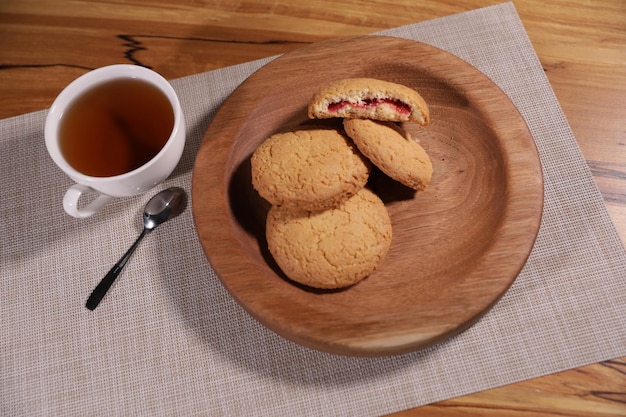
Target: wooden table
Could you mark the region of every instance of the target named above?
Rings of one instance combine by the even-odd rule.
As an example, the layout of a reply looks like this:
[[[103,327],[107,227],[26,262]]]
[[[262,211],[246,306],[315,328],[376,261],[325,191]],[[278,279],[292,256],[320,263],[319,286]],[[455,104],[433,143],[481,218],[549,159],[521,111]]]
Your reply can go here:
[[[333,37],[366,34],[389,28],[423,21],[498,3],[498,0],[451,1],[429,0],[312,1],[228,0],[201,1],[187,0],[57,0],[0,0],[0,119],[48,108],[56,95],[73,79],[93,68],[115,63],[135,63],[151,67],[169,79],[198,73],[292,50],[305,44]],[[515,5],[601,191],[622,241],[626,243],[626,0],[589,1],[585,0],[519,0]],[[609,416],[626,415],[626,356],[584,367],[402,412],[395,416],[515,416],[538,415],[580,416]]]

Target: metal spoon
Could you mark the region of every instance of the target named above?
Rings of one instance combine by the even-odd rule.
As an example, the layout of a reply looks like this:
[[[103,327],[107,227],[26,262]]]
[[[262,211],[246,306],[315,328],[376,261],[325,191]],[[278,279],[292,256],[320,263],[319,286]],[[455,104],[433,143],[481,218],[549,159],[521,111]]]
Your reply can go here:
[[[184,190],[180,188],[174,187],[162,191],[151,198],[146,205],[143,214],[143,230],[134,243],[118,262],[113,267],[94,289],[86,303],[86,307],[90,310],[94,310],[98,305],[114,282],[117,277],[143,238],[150,232],[159,225],[175,217],[186,209],[186,194]]]

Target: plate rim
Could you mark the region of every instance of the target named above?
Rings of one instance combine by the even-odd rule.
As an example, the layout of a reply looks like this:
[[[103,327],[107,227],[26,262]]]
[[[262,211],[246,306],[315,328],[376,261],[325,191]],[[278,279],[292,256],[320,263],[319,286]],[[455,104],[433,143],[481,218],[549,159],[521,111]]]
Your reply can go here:
[[[208,136],[213,130],[215,121],[225,119],[234,96],[245,89],[254,82],[259,73],[270,71],[281,65],[283,61],[294,57],[301,56],[329,45],[353,45],[353,43],[391,40],[399,47],[415,48],[416,47],[436,50],[438,54],[445,54],[448,59],[455,60],[466,69],[470,68],[483,79],[490,89],[496,88],[501,96],[510,104],[507,111],[516,111],[516,121],[522,123],[526,135],[526,139],[534,150],[532,163],[539,172],[539,183],[534,185],[541,189],[534,203],[534,227],[532,239],[528,239],[523,260],[506,286],[480,313],[461,323],[457,327],[438,334],[427,341],[417,340],[399,340],[389,345],[372,340],[369,347],[359,341],[355,347],[348,339],[341,342],[329,343],[311,339],[305,334],[301,334],[286,324],[271,321],[246,300],[241,299],[239,294],[234,292],[220,265],[220,255],[216,257],[216,251],[224,251],[230,254],[236,253],[239,242],[223,230],[218,239],[211,239],[211,245],[205,245],[203,219],[207,212],[200,212],[202,205],[192,204],[195,228],[207,259],[223,285],[234,299],[253,317],[271,330],[294,342],[323,351],[354,356],[379,356],[404,353],[423,348],[450,338],[471,326],[493,307],[513,284],[527,260],[538,234],[543,210],[544,197],[541,164],[537,148],[531,133],[519,110],[499,86],[476,68],[462,59],[439,48],[417,41],[404,38],[376,35],[365,35],[330,39],[325,41],[314,43],[285,54],[266,64],[253,73],[238,86],[220,107],[206,131],[197,153],[192,176],[192,201],[200,201],[197,170],[206,147],[209,141]],[[211,206],[211,215],[218,215],[221,220],[227,219],[231,222],[228,199],[228,178],[224,178],[213,200],[221,200]],[[218,161],[223,172],[232,155],[232,148],[223,137],[219,143],[220,160]],[[213,137],[210,145],[213,149],[217,143]]]

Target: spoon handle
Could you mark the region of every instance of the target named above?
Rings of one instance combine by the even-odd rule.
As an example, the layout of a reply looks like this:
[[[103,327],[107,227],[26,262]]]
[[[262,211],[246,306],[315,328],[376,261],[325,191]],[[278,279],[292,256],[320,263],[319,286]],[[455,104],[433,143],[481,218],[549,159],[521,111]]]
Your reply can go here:
[[[141,233],[133,244],[116,264],[112,268],[93,290],[86,303],[86,308],[93,311],[98,305],[112,285],[119,274],[141,241],[152,229],[144,228]]]

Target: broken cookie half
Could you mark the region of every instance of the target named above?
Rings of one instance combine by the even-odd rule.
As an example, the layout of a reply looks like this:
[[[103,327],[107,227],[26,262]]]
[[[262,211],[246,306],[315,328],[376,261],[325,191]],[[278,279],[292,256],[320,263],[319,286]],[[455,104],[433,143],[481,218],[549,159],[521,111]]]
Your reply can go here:
[[[309,102],[308,115],[310,119],[345,118],[364,118],[383,121],[404,122],[413,121],[425,127],[429,122],[429,112],[427,104],[418,92],[404,85],[372,78],[350,78],[333,81],[323,86],[317,91]]]

